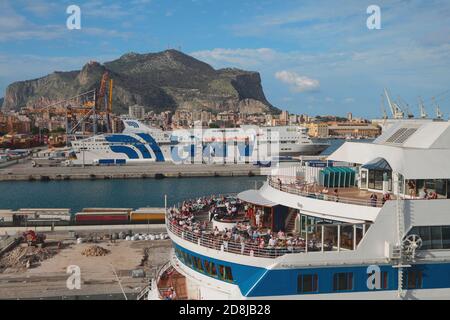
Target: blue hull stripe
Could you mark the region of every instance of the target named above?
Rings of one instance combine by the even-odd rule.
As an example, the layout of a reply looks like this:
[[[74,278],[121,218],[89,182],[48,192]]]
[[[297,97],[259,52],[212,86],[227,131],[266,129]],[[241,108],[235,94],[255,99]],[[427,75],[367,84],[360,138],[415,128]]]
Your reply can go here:
[[[142,155],[142,159],[151,159],[152,157],[149,151],[143,143],[137,139],[131,136],[122,134],[116,134],[110,135],[105,137],[106,140],[111,143],[131,144],[139,150]],[[111,150],[114,152],[126,153],[130,159],[140,159],[140,158],[134,150],[126,146],[111,146]],[[132,158],[129,155],[130,151],[124,152],[124,148],[128,148],[134,152],[138,157],[134,158],[134,153]],[[150,145],[151,149],[155,152],[156,157],[158,158],[157,151],[155,151],[155,148]],[[143,137],[146,142],[149,141]],[[161,151],[158,146],[159,153]],[[116,150],[123,150],[121,151],[114,151]],[[153,140],[155,144],[157,142]]]
[[[125,146],[111,146],[111,151],[112,151],[116,153],[122,153],[127,155],[129,159],[139,159],[139,156],[136,151],[129,147]]]
[[[341,267],[312,267],[292,269],[276,269],[270,270],[263,268],[243,265],[215,259],[197,254],[178,245],[174,244],[175,248],[185,252],[190,255],[220,265],[231,267],[234,281],[232,283],[238,285],[243,296],[254,297],[295,295],[306,294],[318,294],[348,292],[364,292],[375,291],[367,289],[367,281],[368,277],[367,270],[368,265]],[[450,288],[450,263],[435,263],[431,264],[417,264],[409,268],[404,268],[404,288],[406,288],[408,282],[407,271],[421,271],[423,276],[421,289],[429,289]],[[318,278],[318,287],[316,292],[310,293],[298,293],[297,288],[298,275],[314,275],[315,273]],[[353,286],[352,290],[342,291],[333,291],[333,277],[335,273],[349,273],[353,273]],[[376,291],[397,290],[398,280],[398,269],[394,268],[390,265],[379,265],[380,271],[387,273],[387,287]]]
[[[141,153],[144,159],[148,159],[152,158],[150,153],[147,148],[146,148],[144,144],[138,144],[134,145]]]
[[[154,138],[149,135],[150,134],[138,133],[137,135],[146,141],[155,154],[156,160],[158,162],[164,162],[165,160],[162,152],[158,144],[154,139]]]

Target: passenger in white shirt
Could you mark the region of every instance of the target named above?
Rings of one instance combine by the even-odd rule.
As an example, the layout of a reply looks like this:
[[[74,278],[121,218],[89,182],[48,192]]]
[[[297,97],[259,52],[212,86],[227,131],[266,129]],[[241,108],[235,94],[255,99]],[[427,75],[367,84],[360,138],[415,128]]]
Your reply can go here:
[[[276,241],[272,236],[269,240],[268,245],[269,248],[271,248],[275,247],[276,243]]]

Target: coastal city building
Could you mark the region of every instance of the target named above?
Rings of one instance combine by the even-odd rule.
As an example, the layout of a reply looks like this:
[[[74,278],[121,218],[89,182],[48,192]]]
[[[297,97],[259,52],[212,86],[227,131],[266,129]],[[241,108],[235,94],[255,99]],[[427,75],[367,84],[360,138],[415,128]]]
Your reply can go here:
[[[328,136],[333,137],[349,137],[356,138],[360,137],[371,138],[375,138],[381,134],[381,127],[367,123],[336,123],[328,126]]]
[[[144,106],[136,105],[134,105],[129,107],[129,116],[130,118],[134,118],[140,120],[144,119],[145,114],[145,110]]]

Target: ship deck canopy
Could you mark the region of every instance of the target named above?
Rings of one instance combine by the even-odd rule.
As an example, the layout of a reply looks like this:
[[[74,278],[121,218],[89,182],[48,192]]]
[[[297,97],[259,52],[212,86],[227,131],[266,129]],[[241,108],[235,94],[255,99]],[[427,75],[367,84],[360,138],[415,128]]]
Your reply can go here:
[[[261,196],[258,190],[247,190],[238,194],[237,197],[241,200],[252,204],[257,205],[264,207],[273,207],[277,205],[277,203],[271,201]]]
[[[327,160],[344,161],[362,165],[365,168],[376,171],[391,171],[400,173],[407,179],[450,179],[450,138],[450,121],[440,121],[407,120],[403,121],[398,121],[383,132],[384,133],[371,143],[357,142],[346,142],[329,156]],[[381,169],[384,165],[387,169]],[[386,162],[382,161],[383,158]]]
[[[327,158],[328,160],[343,161],[363,165],[367,165],[375,159],[380,157],[386,160],[391,168],[391,171],[400,173],[407,179],[450,179],[450,149],[427,149],[398,147],[383,145],[373,143],[347,142]]]
[[[370,170],[381,171],[392,171],[392,169],[388,162],[383,158],[379,157],[363,165],[362,168]]]

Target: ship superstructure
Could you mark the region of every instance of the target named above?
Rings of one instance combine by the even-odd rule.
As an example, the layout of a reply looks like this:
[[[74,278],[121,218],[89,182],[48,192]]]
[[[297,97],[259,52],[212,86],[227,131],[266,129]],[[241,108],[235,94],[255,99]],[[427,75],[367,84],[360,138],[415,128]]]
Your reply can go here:
[[[150,298],[174,297],[192,299],[450,299],[450,162],[450,122],[437,122],[409,121],[395,124],[372,143],[347,142],[332,154],[325,164],[310,163],[300,166],[274,168],[262,188],[258,190],[248,190],[232,196],[198,198],[167,209],[166,224],[174,249],[170,262],[160,270],[153,284]]]

